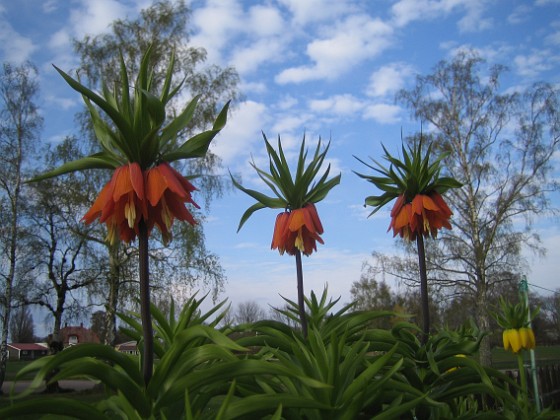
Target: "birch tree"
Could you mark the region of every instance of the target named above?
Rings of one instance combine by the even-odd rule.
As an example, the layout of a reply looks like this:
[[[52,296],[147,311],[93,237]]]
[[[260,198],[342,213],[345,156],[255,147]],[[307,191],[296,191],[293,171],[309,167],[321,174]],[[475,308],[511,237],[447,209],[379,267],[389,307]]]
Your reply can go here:
[[[35,102],[38,94],[37,69],[30,63],[16,66],[5,62],[0,75],[0,205],[1,212],[0,219],[0,278],[2,293],[0,304],[2,326],[0,348],[0,388],[4,380],[8,355],[7,342],[14,291],[18,277],[23,269],[19,264],[25,254],[21,247],[22,231],[24,181],[26,170],[26,164],[37,144],[42,126],[42,120]]]
[[[473,297],[475,317],[479,328],[488,331],[490,324],[489,303],[488,298],[495,287],[505,282],[516,284],[517,276],[526,270],[521,254],[524,247],[542,251],[533,223],[536,216],[544,215],[551,210],[549,193],[558,189],[558,184],[551,176],[553,155],[557,152],[560,139],[560,94],[557,88],[547,83],[537,83],[523,91],[505,92],[500,89],[500,78],[506,69],[502,66],[489,66],[473,52],[462,52],[450,61],[442,61],[436,65],[432,74],[417,77],[415,87],[410,90],[402,90],[396,98],[411,110],[413,116],[422,121],[438,151],[448,153],[445,163],[449,175],[464,184],[462,188],[453,190],[448,194],[450,205],[454,212],[452,219],[453,230],[442,232],[441,239],[432,243],[428,255],[432,279]],[[480,351],[481,363],[490,364],[490,345],[487,339],[482,344]]]

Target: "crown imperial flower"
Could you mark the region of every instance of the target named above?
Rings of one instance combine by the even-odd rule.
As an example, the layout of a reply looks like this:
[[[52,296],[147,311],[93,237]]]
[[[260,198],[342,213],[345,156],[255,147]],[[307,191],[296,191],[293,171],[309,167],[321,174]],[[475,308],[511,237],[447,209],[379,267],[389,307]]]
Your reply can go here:
[[[386,167],[372,159],[375,165],[371,165],[357,158],[362,163],[382,176],[367,175],[355,172],[360,177],[372,183],[384,193],[377,196],[370,196],[365,199],[365,205],[373,206],[372,215],[392,200],[397,198],[390,213],[391,219],[388,231],[392,229],[394,236],[398,235],[406,240],[415,240],[418,235],[436,237],[439,230],[443,228],[451,229],[450,218],[452,213],[441,194],[445,193],[449,189],[463,186],[456,180],[449,177],[440,177],[442,155],[430,165],[431,144],[422,156],[422,140],[417,146],[406,149],[402,147],[403,159],[399,160],[391,155],[383,145],[385,154],[384,159],[390,163],[390,168]]]
[[[150,233],[155,225],[161,232],[165,244],[171,239],[171,228],[175,219],[195,224],[195,220],[185,204],[199,208],[190,195],[196,188],[169,164],[177,160],[203,157],[206,153],[210,143],[226,124],[229,102],[222,108],[211,129],[198,134],[176,147],[174,145],[179,135],[191,122],[199,97],[195,97],[179,115],[166,124],[165,106],[178,92],[182,84],[171,88],[174,60],[172,56],[160,96],[152,94],[152,76],[148,71],[150,52],[149,48],[143,57],[133,91],[129,91],[129,82],[125,64],[121,56],[121,83],[113,92],[103,85],[103,97],[92,91],[59,69],[55,67],[68,84],[82,95],[89,111],[95,132],[101,147],[101,152],[65,164],[32,180],[36,181],[79,170],[102,168],[114,170],[110,180],[103,188],[83,219],[88,225],[97,219],[108,226],[107,240],[112,243],[120,239],[126,242],[132,241],[138,234],[140,221],[144,223]],[[100,117],[99,108],[111,120],[112,125]]]
[[[340,174],[332,179],[327,180],[330,170],[330,164],[318,181],[314,182],[328,150],[328,145],[322,152],[320,140],[311,161],[306,165],[307,150],[305,148],[305,138],[303,139],[299,154],[295,176],[292,177],[279,137],[277,153],[263,134],[270,164],[270,173],[260,170],[253,161],[251,164],[259,176],[269,187],[275,193],[276,197],[270,197],[256,191],[243,187],[232,177],[235,186],[257,200],[255,204],[245,211],[240,221],[238,231],[254,212],[265,207],[272,208],[281,208],[285,210],[277,215],[270,249],[277,249],[281,255],[285,253],[292,256],[299,250],[307,257],[317,250],[316,243],[324,243],[320,236],[323,232],[323,227],[314,203],[320,201],[327,195],[328,191],[340,182]]]

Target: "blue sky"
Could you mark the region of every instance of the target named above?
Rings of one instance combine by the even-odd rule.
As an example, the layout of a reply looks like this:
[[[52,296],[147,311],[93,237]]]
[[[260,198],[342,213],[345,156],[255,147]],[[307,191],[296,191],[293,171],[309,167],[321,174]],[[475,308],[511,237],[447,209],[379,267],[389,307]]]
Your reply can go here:
[[[450,59],[459,49],[472,48],[491,63],[508,65],[510,70],[502,80],[502,89],[518,89],[540,80],[560,84],[560,0],[513,1],[499,0],[254,0],[196,0],[192,2],[191,44],[208,49],[208,64],[233,65],[241,75],[241,89],[246,99],[234,105],[227,127],[211,147],[224,161],[224,168],[242,175],[244,186],[263,189],[249,165],[251,154],[260,166],[266,164],[261,131],[274,140],[280,134],[289,156],[294,157],[304,132],[311,146],[320,137],[332,140],[329,155],[333,175],[342,172],[342,181],[317,208],[325,228],[325,245],[304,261],[305,289],[320,292],[327,282],[332,295],[348,303],[351,283],[359,279],[362,265],[373,251],[395,253],[395,240],[386,231],[389,221],[387,210],[367,219],[369,211],[362,206],[364,197],[375,193],[371,186],[355,176],[351,170],[364,170],[352,156],[380,158],[381,142],[396,152],[402,130],[405,135],[418,131],[420,122],[410,120],[408,111],[393,102],[396,90],[413,86],[416,74],[428,74],[440,59]],[[31,60],[39,67],[41,90],[40,105],[45,118],[44,140],[55,142],[76,131],[72,115],[81,108],[79,96],[52,70],[51,63],[69,72],[77,63],[70,39],[103,33],[115,18],[135,17],[150,1],[84,0],[0,0],[0,60],[16,62]],[[263,306],[281,304],[280,294],[295,300],[296,293],[294,260],[269,249],[276,211],[260,210],[236,233],[240,216],[254,201],[239,191],[230,193],[213,204],[206,228],[209,249],[220,257],[228,278],[225,296],[235,303],[254,299]],[[544,260],[528,255],[530,283],[550,289],[560,287],[557,274],[560,257],[560,236],[557,219],[540,219],[536,226],[549,253]]]

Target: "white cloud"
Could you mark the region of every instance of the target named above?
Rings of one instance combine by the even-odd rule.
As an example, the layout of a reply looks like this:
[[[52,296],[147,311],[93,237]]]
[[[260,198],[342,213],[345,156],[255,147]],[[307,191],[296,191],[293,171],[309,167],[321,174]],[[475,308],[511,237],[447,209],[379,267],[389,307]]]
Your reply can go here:
[[[44,2],[42,8],[45,13],[51,13],[57,10],[59,6],[58,1],[59,0],[48,0]]]
[[[509,23],[514,24],[518,24],[528,20],[530,17],[530,13],[532,9],[528,6],[528,5],[524,4],[522,5],[518,5],[508,17],[507,19]]]
[[[19,64],[29,59],[31,55],[38,47],[33,43],[31,39],[22,36],[14,30],[10,23],[9,23],[3,19],[0,22],[0,50],[2,53],[2,61],[6,61],[12,63]]]
[[[315,40],[308,44],[306,52],[313,64],[289,68],[283,71],[276,77],[276,81],[281,84],[288,83],[298,83],[307,81],[324,79],[333,80],[345,73],[366,59],[370,59],[378,55],[391,44],[392,28],[377,18],[372,18],[365,15],[354,15],[347,18],[334,27],[330,36]]]
[[[309,100],[309,106],[312,111],[317,112],[323,112],[339,116],[352,115],[363,109],[364,105],[362,101],[349,94],[342,95],[337,95],[324,99]]]
[[[556,21],[551,24],[551,25],[554,31],[549,35],[545,37],[545,41],[549,44],[554,45],[560,45],[560,21]]]
[[[70,22],[72,26],[72,35],[80,39],[87,35],[97,35],[108,31],[111,23],[115,20],[121,18],[125,18],[129,10],[120,2],[116,0],[98,0],[94,1],[86,0],[80,0],[80,8],[73,8],[70,12]]]
[[[243,30],[244,20],[243,11],[238,2],[234,0],[209,0],[206,6],[198,8],[193,12],[192,21],[193,25],[198,29],[196,33],[191,39],[192,46],[203,47],[207,50],[209,62],[221,63],[222,59],[221,51],[231,40],[238,32]]]
[[[79,97],[71,99],[67,98],[64,98],[60,96],[49,95],[44,99],[49,103],[55,106],[56,108],[64,110],[68,110],[78,105],[82,101],[79,101]]]
[[[60,29],[52,34],[48,40],[47,46],[57,55],[52,60],[59,67],[66,69],[76,66],[78,57],[72,51],[72,39],[82,39],[87,35],[94,36],[109,32],[111,23],[118,19],[124,19],[131,15],[136,16],[138,9],[146,6],[146,1],[135,2],[133,6],[127,7],[121,1],[115,0],[98,0],[94,1],[84,0],[80,0],[72,3],[69,13],[69,20],[67,24],[61,25]],[[51,7],[57,7],[54,3]]]
[[[204,47],[208,52],[208,62],[223,64],[232,64],[241,75],[253,72],[264,62],[276,62],[283,59],[285,46],[289,40],[289,32],[285,31],[286,25],[279,10],[273,6],[256,5],[245,11],[237,1],[209,0],[204,7],[195,9],[193,16],[193,22],[198,31],[191,39],[192,45]]]
[[[268,62],[276,62],[282,59],[284,44],[280,39],[263,39],[252,44],[242,49],[235,50],[231,59],[231,63],[241,75],[251,73],[257,70],[261,64]]]
[[[302,26],[308,24],[333,19],[356,9],[355,8],[351,1],[345,0],[279,0],[279,3],[285,6],[292,13],[294,24]]]
[[[298,99],[292,96],[283,96],[275,105],[276,107],[281,110],[287,110],[294,107],[299,103]]]
[[[461,6],[463,2],[459,0],[400,0],[391,6],[392,19],[395,25],[399,27],[403,27],[412,22],[418,20],[431,20],[450,12],[459,6]]]
[[[252,148],[252,144],[259,141],[262,137],[260,133],[263,124],[266,119],[266,107],[264,104],[252,101],[245,101],[232,110],[226,126],[217,138],[212,143],[212,151],[222,158],[226,166],[232,162],[236,157],[242,154],[245,156]]]
[[[477,32],[493,28],[493,19],[483,17],[488,0],[470,0],[465,2],[466,14],[458,23],[459,30],[464,33],[471,32]]]
[[[289,133],[292,133],[296,131],[303,133],[303,131],[307,129],[306,124],[312,119],[310,115],[303,113],[296,114],[278,115],[275,118],[276,122],[272,126],[270,130],[272,134],[280,134],[284,143],[287,139]]]
[[[249,26],[251,33],[259,37],[264,36],[271,36],[279,34],[285,29],[285,24],[279,10],[274,7],[259,5],[250,8],[249,13]]]
[[[458,22],[458,27],[461,32],[467,32],[478,31],[490,28],[492,23],[491,19],[483,18],[484,13],[487,0],[401,0],[391,6],[392,22],[398,27],[403,27],[414,21],[422,20],[424,21],[433,20],[459,10],[464,10],[465,14]]]
[[[389,124],[395,123],[399,121],[399,115],[401,111],[401,108],[395,105],[385,104],[373,104],[366,107],[364,114],[364,118],[368,119],[372,119],[380,123]]]
[[[393,63],[382,67],[370,75],[370,82],[367,90],[367,94],[374,97],[381,97],[396,93],[399,90],[404,87],[405,81],[408,78],[413,74],[413,68],[409,65],[405,63]]]
[[[56,49],[62,49],[70,47],[72,35],[70,33],[67,28],[62,28],[51,36],[48,42],[49,48]]]
[[[267,85],[263,82],[252,82],[242,81],[239,86],[239,90],[244,94],[254,93],[258,94],[263,93],[267,91]]]
[[[527,55],[517,55],[514,59],[514,63],[519,74],[528,77],[534,77],[539,75],[539,74],[552,68],[551,60],[555,60],[558,61],[559,57],[554,55],[550,50],[539,50]]]

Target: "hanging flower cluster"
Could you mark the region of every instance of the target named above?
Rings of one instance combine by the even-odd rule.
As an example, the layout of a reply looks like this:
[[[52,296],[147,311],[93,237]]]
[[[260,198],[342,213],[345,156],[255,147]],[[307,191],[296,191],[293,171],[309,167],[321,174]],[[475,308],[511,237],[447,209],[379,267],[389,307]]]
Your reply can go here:
[[[104,187],[88,212],[84,215],[83,220],[88,224],[99,218],[100,222],[106,223],[108,231],[108,241],[113,244],[119,237],[128,243],[135,238],[138,232],[138,225],[141,219],[146,222],[148,231],[152,230],[155,224],[161,232],[164,242],[168,242],[171,238],[170,230],[174,219],[188,222],[193,226],[196,222],[184,203],[189,203],[198,208],[200,207],[192,200],[191,193],[196,189],[191,183],[167,163],[164,162],[143,172],[137,163],[130,163],[116,169],[111,179]]]
[[[280,139],[278,137],[278,152],[275,151],[263,133],[270,164],[270,173],[260,170],[253,161],[251,164],[259,176],[270,188],[277,197],[270,197],[256,191],[243,187],[232,177],[235,186],[258,201],[245,211],[240,221],[238,231],[254,212],[265,207],[272,208],[281,208],[285,210],[277,216],[271,245],[271,249],[276,249],[282,254],[295,255],[297,249],[307,256],[317,250],[316,243],[324,243],[320,236],[324,231],[316,208],[314,204],[323,199],[331,189],[340,182],[341,174],[327,181],[330,170],[330,164],[317,182],[313,182],[319,171],[328,150],[328,145],[321,153],[321,142],[319,141],[313,157],[306,166],[307,151],[305,147],[305,137],[302,142],[299,154],[295,176],[292,176],[283,151]]]
[[[81,94],[88,108],[95,133],[101,147],[100,152],[84,158],[64,164],[58,168],[34,179],[36,181],[79,170],[100,168],[114,170],[113,175],[82,220],[89,224],[97,219],[108,226],[107,240],[113,244],[119,239],[129,243],[138,235],[140,222],[144,223],[150,233],[155,225],[161,231],[164,244],[171,240],[171,228],[175,219],[195,224],[195,220],[185,204],[199,208],[190,195],[196,188],[169,164],[177,160],[202,157],[206,154],[211,141],[226,124],[229,101],[223,108],[216,119],[212,129],[198,134],[177,146],[181,133],[191,122],[199,97],[195,97],[176,118],[167,122],[165,108],[167,103],[180,91],[181,84],[172,88],[171,83],[174,61],[172,56],[160,96],[153,95],[153,78],[148,68],[150,53],[150,48],[143,57],[133,91],[129,91],[129,81],[124,61],[121,56],[121,83],[112,92],[104,85],[102,97],[55,67],[69,85]],[[98,109],[102,110],[110,120],[112,124],[101,118]]]
[[[435,190],[427,194],[419,194],[415,195],[411,202],[407,202],[404,194],[399,195],[395,203],[391,212],[391,222],[388,230],[393,229],[393,236],[399,235],[402,238],[414,240],[417,234],[425,236],[429,234],[435,238],[439,229],[443,228],[452,229],[449,220],[452,214],[443,197]]]
[[[323,244],[323,240],[319,235],[323,233],[323,228],[315,206],[312,202],[301,208],[291,211],[278,214],[275,225],[271,249],[277,249],[282,256],[286,251],[289,255],[293,255],[296,248],[303,252],[305,255],[309,255],[316,250],[316,242]]]
[[[516,353],[524,349],[527,350],[534,349],[536,345],[535,336],[533,330],[529,327],[530,321],[528,314],[528,309],[523,301],[514,305],[508,302],[504,299],[500,297],[500,302],[501,312],[495,315],[497,322],[504,330],[502,335],[504,350]],[[538,314],[538,310],[533,314],[533,318]]]
[[[390,163],[390,168],[385,167],[373,159],[375,166],[355,158],[382,176],[375,176],[356,173],[360,177],[372,183],[384,193],[380,195],[367,197],[364,204],[375,207],[370,216],[395,198],[397,199],[391,211],[391,220],[388,230],[393,230],[393,236],[398,235],[407,240],[414,241],[418,235],[436,237],[439,230],[443,228],[451,229],[450,219],[452,212],[441,195],[451,188],[457,188],[463,185],[451,177],[440,177],[442,155],[430,165],[431,145],[427,149],[423,157],[422,153],[422,138],[416,147],[402,148],[403,160],[391,156],[383,145],[385,154],[384,159]]]

